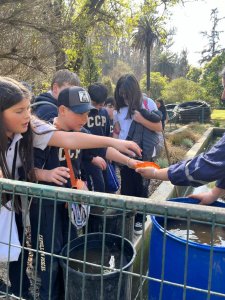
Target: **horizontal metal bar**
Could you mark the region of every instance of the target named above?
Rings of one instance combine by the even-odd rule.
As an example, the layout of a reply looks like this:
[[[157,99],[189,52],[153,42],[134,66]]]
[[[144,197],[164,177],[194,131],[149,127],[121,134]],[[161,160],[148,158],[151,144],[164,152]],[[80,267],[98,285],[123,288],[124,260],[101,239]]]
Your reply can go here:
[[[158,201],[153,201],[150,199],[119,195],[77,190],[39,184],[18,181],[6,179],[0,179],[0,191],[3,192],[13,193],[31,197],[39,197],[43,199],[66,201],[71,202],[86,203],[92,205],[103,206],[107,206],[108,208],[112,208],[130,211],[134,211],[146,212],[147,214],[158,215],[163,215],[166,213],[168,217],[172,217],[187,218],[187,212],[190,216],[191,220],[195,220],[209,222],[213,221],[217,224],[225,224],[225,209],[216,207],[199,205],[180,203],[169,201],[162,201],[162,198]]]

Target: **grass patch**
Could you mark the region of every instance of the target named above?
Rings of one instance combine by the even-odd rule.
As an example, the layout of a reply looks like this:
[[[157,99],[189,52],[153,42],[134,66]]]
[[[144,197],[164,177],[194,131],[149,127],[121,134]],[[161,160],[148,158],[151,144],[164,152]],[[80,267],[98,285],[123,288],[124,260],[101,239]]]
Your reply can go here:
[[[214,120],[224,120],[225,122],[225,110],[215,110],[217,109],[213,110],[212,114],[211,115],[211,119]]]
[[[202,135],[212,124],[206,124],[192,123],[188,125],[188,128],[178,133],[173,134],[169,135],[166,136],[166,144],[167,142],[168,153],[171,164],[175,163],[184,159],[185,155],[190,148],[200,139]],[[166,167],[168,165],[167,154],[164,148],[157,159],[158,164],[162,167]]]

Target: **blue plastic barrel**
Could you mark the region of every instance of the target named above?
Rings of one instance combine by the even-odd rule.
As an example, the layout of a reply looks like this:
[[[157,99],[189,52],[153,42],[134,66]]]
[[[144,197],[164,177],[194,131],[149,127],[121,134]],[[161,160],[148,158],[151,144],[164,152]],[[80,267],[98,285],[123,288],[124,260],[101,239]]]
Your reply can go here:
[[[162,281],[163,245],[164,238],[163,217],[152,217],[152,228],[149,251],[149,276],[160,280],[160,283],[149,279],[148,292],[148,300],[180,300],[184,299],[189,300],[204,300],[208,299],[213,300],[217,300],[224,299],[217,295],[210,295],[210,298],[207,298],[207,293],[201,291],[191,290],[186,288],[170,285]],[[186,285],[192,287],[208,290],[208,284],[210,268],[210,246],[190,241],[188,241],[188,257]],[[164,261],[164,280],[184,285],[185,267],[185,258],[187,241],[174,235],[167,231],[166,234],[166,245]],[[213,261],[212,266],[211,291],[225,294],[225,247],[213,246]],[[187,198],[174,198],[167,201],[183,202],[184,203],[197,204],[199,201],[195,199]],[[217,201],[212,205],[225,208],[225,204]],[[186,297],[183,299],[183,293],[186,293]]]

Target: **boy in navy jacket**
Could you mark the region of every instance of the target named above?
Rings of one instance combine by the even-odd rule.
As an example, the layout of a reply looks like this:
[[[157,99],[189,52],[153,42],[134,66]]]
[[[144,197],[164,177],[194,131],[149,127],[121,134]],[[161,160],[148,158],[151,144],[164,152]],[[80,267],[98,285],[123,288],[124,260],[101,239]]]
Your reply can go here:
[[[103,136],[110,136],[110,119],[107,111],[104,107],[105,102],[107,98],[108,92],[107,87],[100,83],[94,83],[88,87],[88,91],[91,98],[92,109],[90,110],[87,123],[84,128],[88,129],[92,134]],[[101,148],[97,149],[90,149],[84,151],[83,164],[86,175],[89,190],[92,190],[100,192],[105,192],[106,183],[105,182],[105,176],[104,172],[107,166],[105,155],[105,149]]]

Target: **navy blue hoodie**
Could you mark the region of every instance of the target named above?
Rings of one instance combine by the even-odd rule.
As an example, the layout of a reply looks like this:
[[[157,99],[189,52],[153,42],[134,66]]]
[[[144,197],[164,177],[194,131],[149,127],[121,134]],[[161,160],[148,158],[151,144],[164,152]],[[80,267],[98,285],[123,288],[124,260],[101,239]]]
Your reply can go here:
[[[107,110],[103,108],[100,109],[92,108],[89,113],[88,117],[88,121],[87,123],[84,127],[92,134],[102,136],[110,136],[110,119]],[[104,158],[105,158],[106,150],[108,149],[104,148],[99,148],[95,149],[90,149],[84,150],[83,160],[90,161],[94,158],[92,157],[100,156]]]
[[[58,113],[57,104],[57,100],[52,96],[50,92],[45,92],[47,93],[43,93],[36,97],[34,103],[37,103],[43,101],[51,103],[57,106],[55,107],[50,104],[42,104],[34,106],[33,109],[34,114],[38,116],[41,119],[50,122],[56,117],[57,117]]]

